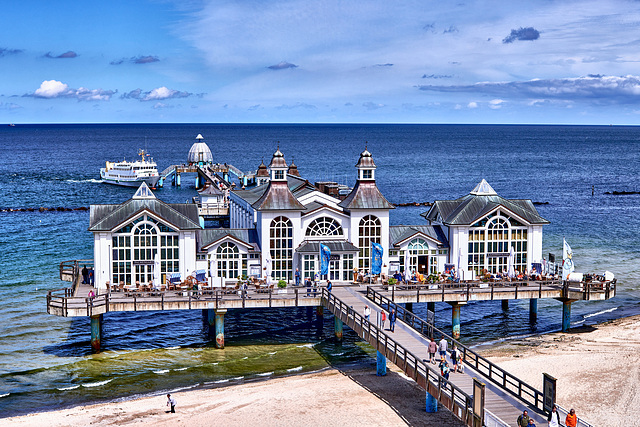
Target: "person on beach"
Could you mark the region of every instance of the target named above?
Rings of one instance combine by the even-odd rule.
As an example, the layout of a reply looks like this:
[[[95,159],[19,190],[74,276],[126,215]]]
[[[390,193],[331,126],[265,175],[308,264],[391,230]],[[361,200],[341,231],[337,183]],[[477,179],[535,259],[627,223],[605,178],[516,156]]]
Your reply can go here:
[[[170,411],[171,413],[175,413],[176,400],[169,394],[167,394],[167,406],[170,406],[171,410]]]
[[[572,408],[567,416],[565,420],[565,423],[566,427],[577,427],[577,417],[574,409]]]
[[[381,310],[381,318],[380,316],[381,322],[381,329],[384,330],[384,327],[386,319],[386,314],[384,310]]]
[[[298,268],[296,268],[295,275],[295,287],[300,286],[300,272]]]
[[[396,317],[395,309],[392,308],[390,313],[389,314],[390,331],[393,332],[395,327]]]
[[[524,410],[522,414],[518,417],[517,422],[517,426],[520,427],[528,427],[530,423],[530,418],[528,415],[528,411]]]
[[[429,360],[430,363],[435,364],[436,362],[435,357],[438,347],[435,341],[435,338],[431,337],[431,339],[428,346]]]
[[[553,404],[552,412],[550,412],[547,419],[549,427],[560,427],[560,421],[559,414],[557,410],[557,406]]]
[[[364,309],[364,316],[367,321],[370,321],[370,318],[371,310],[367,304]]]
[[[439,342],[439,353],[442,358],[446,357],[447,347],[448,343],[443,334],[443,336],[442,335],[441,339]]]

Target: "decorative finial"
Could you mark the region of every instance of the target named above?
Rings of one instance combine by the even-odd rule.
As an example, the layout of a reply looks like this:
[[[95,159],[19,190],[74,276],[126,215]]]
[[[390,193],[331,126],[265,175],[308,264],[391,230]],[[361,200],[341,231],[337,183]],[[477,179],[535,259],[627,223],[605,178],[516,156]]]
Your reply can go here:
[[[368,151],[368,141],[365,141],[365,151]]]

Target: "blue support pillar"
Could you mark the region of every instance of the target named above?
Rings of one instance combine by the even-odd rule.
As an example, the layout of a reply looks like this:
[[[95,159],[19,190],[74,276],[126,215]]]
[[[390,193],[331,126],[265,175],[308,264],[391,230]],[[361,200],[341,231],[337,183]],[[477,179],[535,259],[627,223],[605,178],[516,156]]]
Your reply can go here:
[[[529,300],[529,319],[531,323],[535,323],[537,320],[538,304],[538,300],[533,298]]]
[[[224,316],[228,310],[225,309],[219,309],[215,311],[215,330],[216,348],[223,349],[224,347]]]
[[[562,332],[568,332],[570,328],[571,312],[571,306],[572,300],[564,300],[563,303],[562,327]]]
[[[248,185],[248,181],[247,176],[243,176],[243,185],[246,187]]]
[[[438,402],[436,398],[430,394],[431,393],[426,392],[426,412],[429,413],[436,413],[438,409]]]
[[[463,303],[456,302],[454,303],[450,303],[452,306],[452,337],[456,340],[460,338],[460,319],[461,307]]]
[[[386,374],[386,358],[384,354],[383,354],[379,351],[377,351],[377,376],[385,376]]]
[[[161,177],[158,182],[157,185],[158,188],[162,188],[164,183],[165,178],[163,177]]]
[[[196,174],[195,181],[195,188],[198,189],[200,188],[200,178],[199,174]]]
[[[343,337],[343,323],[338,317],[334,317],[334,321],[335,333],[336,338],[341,341]]]
[[[90,317],[91,327],[91,345],[93,353],[99,353],[101,349],[102,322],[102,314],[98,315],[94,315]]]
[[[181,186],[181,178],[179,173],[176,173],[176,186]]]

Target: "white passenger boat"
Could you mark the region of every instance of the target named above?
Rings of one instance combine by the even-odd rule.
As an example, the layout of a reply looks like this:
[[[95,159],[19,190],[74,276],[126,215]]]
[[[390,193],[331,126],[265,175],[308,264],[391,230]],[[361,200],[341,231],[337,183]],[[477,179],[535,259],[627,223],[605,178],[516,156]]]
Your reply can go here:
[[[154,188],[160,177],[158,171],[156,163],[145,150],[139,150],[138,154],[141,156],[141,160],[130,162],[124,160],[120,162],[111,162],[107,161],[105,168],[100,168],[100,174],[103,182],[116,185],[138,187],[141,182],[146,182],[149,187]]]

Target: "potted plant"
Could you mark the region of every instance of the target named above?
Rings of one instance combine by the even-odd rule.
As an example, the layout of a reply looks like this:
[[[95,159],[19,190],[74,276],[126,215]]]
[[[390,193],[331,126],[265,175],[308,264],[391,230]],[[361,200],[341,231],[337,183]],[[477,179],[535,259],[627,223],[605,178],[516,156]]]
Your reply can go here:
[[[393,290],[395,285],[396,285],[397,281],[397,279],[390,277],[388,280],[388,288],[389,290]]]
[[[281,279],[281,280],[278,281],[277,286],[279,288],[278,291],[279,294],[286,294],[287,292],[287,288],[286,290],[287,284],[287,282]]]

